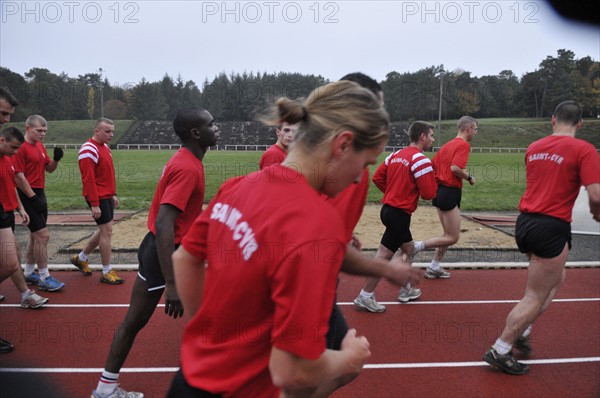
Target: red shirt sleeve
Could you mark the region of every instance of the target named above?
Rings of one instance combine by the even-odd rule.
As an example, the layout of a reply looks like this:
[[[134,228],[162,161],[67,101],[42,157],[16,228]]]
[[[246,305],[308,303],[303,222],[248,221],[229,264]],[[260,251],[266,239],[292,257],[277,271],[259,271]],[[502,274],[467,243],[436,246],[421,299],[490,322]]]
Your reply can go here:
[[[583,154],[581,157],[580,169],[580,173],[581,185],[586,186],[600,182],[600,156],[592,145],[586,146]]]
[[[372,180],[375,185],[380,191],[385,193],[386,185],[387,166],[387,162],[388,158],[386,158],[386,159],[378,168],[372,178]]]
[[[94,161],[88,158],[84,158],[79,160],[79,164],[80,172],[82,177],[83,193],[84,198],[94,207],[99,206],[99,198],[97,190],[94,171],[95,169],[95,165]]]
[[[456,148],[454,155],[451,161],[451,165],[455,165],[461,168],[461,169],[465,169],[467,165],[469,157],[470,151],[470,146],[466,141]]]

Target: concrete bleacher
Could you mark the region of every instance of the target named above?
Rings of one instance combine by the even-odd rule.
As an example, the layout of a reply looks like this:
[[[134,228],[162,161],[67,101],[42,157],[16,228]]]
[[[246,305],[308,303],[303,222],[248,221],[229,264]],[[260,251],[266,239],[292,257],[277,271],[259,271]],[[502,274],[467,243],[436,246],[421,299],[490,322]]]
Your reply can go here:
[[[273,144],[276,140],[275,129],[258,122],[253,121],[251,122],[219,122],[220,132],[218,147],[223,148],[234,145],[243,146],[267,146]],[[179,139],[176,135],[170,121],[136,121],[121,138],[118,144],[133,145],[175,145],[180,143]],[[397,147],[405,146],[409,144],[409,140],[406,131],[409,125],[403,124],[395,123],[391,125],[390,134],[390,138],[388,146]]]

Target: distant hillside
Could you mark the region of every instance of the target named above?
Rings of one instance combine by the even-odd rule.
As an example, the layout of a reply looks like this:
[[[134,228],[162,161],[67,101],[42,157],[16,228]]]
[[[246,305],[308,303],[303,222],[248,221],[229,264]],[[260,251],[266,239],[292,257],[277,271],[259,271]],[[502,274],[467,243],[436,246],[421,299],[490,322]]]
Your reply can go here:
[[[47,143],[76,144],[83,143],[92,136],[95,124],[95,120],[65,120],[61,121],[48,121],[48,132],[43,142]],[[126,131],[127,131],[135,120],[114,120],[115,124],[115,133],[113,139],[113,143],[118,142]],[[25,133],[25,122],[18,122],[14,123],[10,123],[6,126],[15,126]]]

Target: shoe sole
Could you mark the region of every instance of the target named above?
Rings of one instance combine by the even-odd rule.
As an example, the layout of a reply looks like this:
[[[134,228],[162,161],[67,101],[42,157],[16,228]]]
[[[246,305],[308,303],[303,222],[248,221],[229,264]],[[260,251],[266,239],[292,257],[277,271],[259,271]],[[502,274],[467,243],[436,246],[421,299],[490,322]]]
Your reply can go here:
[[[501,365],[498,364],[494,359],[489,357],[486,355],[484,355],[483,358],[484,361],[496,369],[505,373],[512,375],[524,375],[528,373],[529,371],[529,367],[525,368],[522,372],[517,372],[509,368],[506,368]]]
[[[47,299],[40,304],[34,306],[30,305],[25,305],[21,304],[21,308],[28,309],[36,309],[40,308],[45,304],[46,304],[48,300]]]
[[[415,296],[407,297],[403,298],[399,297],[397,299],[399,302],[406,303],[410,301],[418,299],[421,295],[420,293],[419,295]]]
[[[372,313],[380,313],[385,312],[385,309],[381,310],[372,310],[365,306],[361,304],[354,302],[355,308],[360,311],[364,311]]]
[[[110,281],[102,279],[100,279],[100,282],[112,285],[116,285],[123,284],[124,280],[116,281]]]
[[[425,273],[425,277],[429,279],[449,279],[450,277],[450,275],[446,276],[433,276],[426,274]]]
[[[51,292],[55,292],[60,290],[64,288],[65,285],[64,284],[59,287],[55,288],[50,288],[38,285],[38,288],[43,291]]]
[[[72,260],[71,259],[71,264],[77,268],[82,274],[86,276],[90,276],[92,275],[92,271],[88,269],[88,270],[83,269],[82,267],[77,264]]]

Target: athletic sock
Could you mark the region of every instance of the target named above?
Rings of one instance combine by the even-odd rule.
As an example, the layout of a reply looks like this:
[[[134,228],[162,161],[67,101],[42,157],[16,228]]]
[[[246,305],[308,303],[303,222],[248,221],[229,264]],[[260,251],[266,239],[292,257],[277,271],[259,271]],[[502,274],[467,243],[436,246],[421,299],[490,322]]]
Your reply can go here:
[[[432,259],[430,266],[431,269],[435,270],[439,270],[441,266],[440,262],[433,260]]]
[[[110,264],[108,265],[102,265],[102,269],[103,275],[104,275],[111,271],[112,267]]]
[[[119,376],[119,373],[112,373],[104,370],[101,376],[96,389],[95,392],[102,396],[107,396],[111,394],[116,389]]]
[[[361,296],[365,298],[372,298],[374,294],[374,292],[366,292],[365,290],[361,290],[360,295]]]
[[[19,294],[21,294],[21,299],[23,300],[27,299],[25,298],[33,291],[31,291],[28,289],[27,289]]]
[[[531,334],[532,328],[532,324],[530,324],[525,330],[522,334],[522,337],[527,337]]]
[[[48,268],[46,267],[47,268],[39,269],[40,280],[45,281],[46,278],[50,276],[50,274]]]
[[[83,261],[87,261],[88,260],[88,256],[82,251],[78,254],[79,260]]]
[[[35,264],[25,264],[24,269],[24,275],[27,277],[34,273],[35,269]]]
[[[493,346],[497,353],[501,355],[505,355],[509,353],[512,349],[512,345],[505,342],[498,338]]]
[[[423,241],[414,241],[414,253],[416,253],[425,249],[425,242]]]

